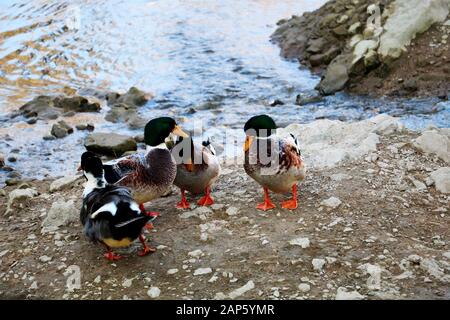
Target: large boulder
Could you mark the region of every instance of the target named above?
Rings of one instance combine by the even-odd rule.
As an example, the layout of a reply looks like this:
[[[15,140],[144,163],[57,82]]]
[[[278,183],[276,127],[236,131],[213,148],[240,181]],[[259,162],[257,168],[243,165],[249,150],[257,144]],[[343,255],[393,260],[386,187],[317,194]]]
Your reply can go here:
[[[90,103],[86,98],[79,96],[75,96],[73,97],[55,97],[54,100],[55,107],[63,109],[66,113],[68,111],[81,112],[98,112],[100,109],[100,104],[96,102]]]
[[[372,152],[376,151],[380,135],[387,135],[404,130],[404,126],[395,118],[385,115],[380,115],[367,120],[351,123],[329,120],[318,120],[308,124],[292,124],[285,128],[278,129],[277,132],[280,136],[287,136],[291,133],[298,137],[300,148],[308,163],[312,164],[316,168],[331,168],[337,166],[340,162],[359,159]]]
[[[396,0],[394,3],[394,10],[387,20],[384,26],[385,31],[382,35],[380,41],[380,46],[378,50],[382,60],[387,61],[391,61],[400,57],[402,53],[415,37],[416,35],[424,32],[430,28],[434,23],[440,22],[444,22],[449,13],[450,1],[446,0]]]
[[[133,151],[137,150],[137,145],[135,140],[131,137],[124,135],[113,133],[94,133],[86,137],[84,144],[87,150],[99,154],[117,157],[128,151]]]
[[[429,130],[423,132],[417,139],[413,140],[413,145],[417,148],[423,152],[431,154],[436,154],[439,158],[448,163],[450,163],[450,129],[435,129]]]

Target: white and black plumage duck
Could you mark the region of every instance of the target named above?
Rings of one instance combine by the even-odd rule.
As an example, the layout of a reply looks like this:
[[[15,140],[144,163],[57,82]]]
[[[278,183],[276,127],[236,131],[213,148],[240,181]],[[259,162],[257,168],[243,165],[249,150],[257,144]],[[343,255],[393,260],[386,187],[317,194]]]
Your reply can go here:
[[[180,188],[182,197],[181,201],[177,204],[177,208],[186,209],[190,207],[185,195],[185,190],[195,195],[204,192],[204,196],[197,202],[198,205],[207,206],[212,205],[214,202],[211,196],[211,187],[220,175],[220,164],[214,149],[209,140],[203,141],[201,145],[194,143],[191,137],[184,139],[181,137],[176,140],[175,146],[171,150],[177,162],[177,173],[173,184]]]
[[[79,169],[82,170],[87,180],[83,194],[83,202],[79,217],[84,228],[84,233],[91,241],[103,244],[107,250],[105,257],[110,261],[118,260],[122,257],[113,253],[112,248],[125,247],[129,246],[138,237],[143,246],[143,250],[138,255],[144,256],[156,250],[148,246],[141,231],[148,221],[155,218],[142,213],[138,205],[133,199],[131,193],[128,188],[109,184],[105,181],[103,167],[100,158],[91,152],[84,152],[81,158],[81,164]]]
[[[275,208],[269,197],[269,190],[278,193],[285,193],[292,190],[292,199],[283,202],[281,207],[292,210],[297,208],[297,186],[298,182],[304,180],[306,172],[305,165],[301,155],[297,140],[292,134],[285,138],[277,137],[276,132],[277,126],[272,118],[266,115],[259,115],[249,119],[245,125],[246,139],[244,147],[245,155],[245,159],[244,168],[247,174],[260,184],[264,189],[264,202],[258,205],[257,209],[266,211]]]
[[[113,184],[127,187],[131,190],[134,200],[139,203],[140,209],[145,213],[144,203],[162,196],[167,193],[172,185],[176,175],[176,163],[165,143],[165,139],[172,135],[179,136],[187,138],[188,136],[177,124],[174,119],[167,117],[159,117],[151,120],[146,124],[144,134],[144,141],[147,146],[147,150],[146,154],[135,154],[115,160],[109,162],[104,164],[105,176],[107,182]],[[152,215],[157,215],[156,213],[148,212]]]

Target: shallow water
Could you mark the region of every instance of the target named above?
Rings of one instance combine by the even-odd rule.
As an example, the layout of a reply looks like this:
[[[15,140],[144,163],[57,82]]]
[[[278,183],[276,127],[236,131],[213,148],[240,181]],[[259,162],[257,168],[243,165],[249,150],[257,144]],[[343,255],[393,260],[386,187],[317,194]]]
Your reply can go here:
[[[83,147],[82,142],[86,132],[76,132],[66,138],[48,142],[42,141],[42,136],[50,132],[51,122],[38,121],[35,125],[27,125],[22,118],[10,119],[7,115],[38,94],[62,94],[68,87],[83,92],[90,90],[112,90],[123,92],[132,86],[154,93],[155,98],[140,110],[145,119],[165,114],[187,120],[185,127],[192,128],[192,120],[202,120],[207,134],[218,140],[222,139],[226,128],[235,129],[235,136],[241,136],[241,129],[246,119],[257,113],[271,113],[280,126],[291,122],[307,122],[320,118],[340,119],[347,121],[362,119],[384,112],[399,116],[412,128],[424,127],[431,123],[441,126],[449,126],[450,120],[449,104],[435,100],[403,101],[372,100],[339,94],[322,102],[302,107],[294,105],[296,94],[303,92],[312,92],[319,79],[294,63],[279,58],[279,48],[269,42],[269,36],[275,30],[277,20],[318,8],[325,0],[305,0],[153,1],[0,1],[0,139],[0,152],[8,155],[15,149],[18,161],[8,164],[19,170],[23,176],[42,177],[59,176],[73,172]],[[104,109],[100,115],[83,114],[65,119],[69,123],[96,122],[96,131],[116,131],[135,135],[141,132],[127,130],[124,125],[109,123],[103,120]],[[281,99],[286,105],[273,107],[269,103],[275,99]],[[0,171],[0,183],[7,175]],[[192,107],[198,111],[193,114],[187,112]]]

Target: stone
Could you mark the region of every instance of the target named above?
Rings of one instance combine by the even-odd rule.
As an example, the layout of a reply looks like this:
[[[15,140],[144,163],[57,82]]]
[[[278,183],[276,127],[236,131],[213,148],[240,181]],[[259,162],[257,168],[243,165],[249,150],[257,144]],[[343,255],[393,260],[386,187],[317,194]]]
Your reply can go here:
[[[312,95],[302,94],[298,94],[296,98],[296,103],[297,105],[302,106],[314,103],[318,103],[324,101],[324,99],[322,96],[318,95]]]
[[[313,269],[316,271],[321,272],[323,271],[323,267],[325,266],[326,262],[326,260],[320,258],[316,258],[312,260]]]
[[[310,245],[310,240],[308,238],[300,237],[289,241],[289,244],[295,246],[299,246],[304,249],[309,247]]]
[[[62,190],[71,186],[75,184],[75,182],[81,178],[82,176],[78,175],[80,176],[69,176],[60,178],[54,181],[50,184],[49,190],[50,192],[54,192]]]
[[[131,137],[124,135],[113,133],[91,133],[85,140],[84,144],[87,150],[95,153],[117,157],[128,151],[133,151],[137,150],[137,145],[135,140]]]
[[[299,284],[298,288],[301,292],[305,293],[310,291],[311,288],[309,284],[305,283],[300,283],[302,284]]]
[[[233,216],[238,214],[239,209],[235,207],[231,206],[232,207],[228,207],[226,211],[227,215],[229,216]]]
[[[51,133],[54,137],[59,138],[63,138],[72,133],[73,133],[73,128],[68,125],[65,121],[62,120],[52,125]]]
[[[179,270],[176,268],[172,268],[174,269],[169,269],[167,272],[168,275],[172,275],[178,273]]]
[[[349,70],[351,66],[352,58],[352,54],[343,55],[338,56],[329,64],[327,68],[324,76],[318,86],[319,92],[324,95],[330,95],[334,93],[343,89],[349,79]]]
[[[7,206],[9,208],[15,204],[18,203],[25,201],[29,199],[33,198],[39,194],[34,188],[27,188],[25,189],[16,189],[12,191],[9,193]]]
[[[54,97],[54,103],[55,107],[63,109],[64,112],[71,112],[69,111],[78,112],[98,112],[101,108],[99,103],[95,102],[91,103],[85,98],[81,96],[76,96],[72,97]]]
[[[331,210],[338,208],[341,204],[342,203],[340,199],[336,197],[331,197],[327,199],[322,201],[320,204],[324,206],[325,206]]]
[[[349,26],[351,27],[348,28],[348,32],[351,34],[356,34],[358,31],[362,26],[360,22],[359,21]]]
[[[59,227],[66,225],[70,223],[78,221],[79,217],[79,210],[75,205],[73,200],[65,201],[67,200],[59,200],[54,202],[51,207],[41,225],[43,233],[54,230]]]
[[[0,153],[0,168],[4,167],[5,163],[5,159],[4,155]]]
[[[157,287],[153,287],[155,286],[151,287],[147,292],[147,295],[151,298],[156,298],[160,296],[161,290]]]
[[[430,174],[430,179],[433,181],[437,191],[438,191],[445,194],[450,194],[450,167],[445,167],[438,169]]]
[[[48,262],[52,260],[52,257],[50,257],[45,255],[40,257],[39,256],[39,261],[43,262],[44,263]]]
[[[126,288],[128,288],[132,286],[133,279],[126,279],[122,282],[122,286]]]
[[[380,290],[381,288],[381,276],[382,270],[380,266],[367,263],[359,267],[359,269],[363,271],[364,273],[369,275],[369,277],[367,280],[367,286],[369,290]]]
[[[308,41],[308,46],[306,50],[307,52],[312,53],[317,53],[321,52],[326,44],[327,43],[325,39],[321,38],[317,38],[319,39],[312,39]]]
[[[337,290],[336,297],[335,295],[335,300],[362,300],[366,297],[357,292],[358,291],[347,291],[347,289],[343,287],[339,287]]]
[[[117,103],[121,103],[125,104],[129,106],[134,106],[136,107],[145,105],[149,100],[154,97],[149,93],[142,91],[135,87],[131,87],[125,94],[112,93],[108,94],[106,98],[108,105],[112,105]]]
[[[208,267],[206,268],[199,268],[194,271],[194,276],[201,275],[203,275],[208,274],[212,272],[212,269]]]
[[[198,249],[188,252],[188,255],[192,257],[197,258],[201,257],[202,253],[203,254],[202,250]]]
[[[450,129],[436,129],[434,130],[427,130],[423,132],[418,138],[413,140],[413,144],[415,147],[423,152],[431,154],[436,154],[439,158],[448,163],[450,163]]]
[[[247,292],[254,289],[255,287],[254,281],[250,280],[243,286],[232,291],[228,294],[228,297],[231,299],[235,299],[241,296]]]
[[[449,14],[449,2],[446,0],[431,0],[427,1],[419,0],[396,0],[394,10],[390,15],[384,24],[385,32],[381,35],[380,44],[378,51],[381,56],[383,61],[391,61],[400,57],[403,52],[406,48],[417,35],[427,30],[434,24],[444,22]]]

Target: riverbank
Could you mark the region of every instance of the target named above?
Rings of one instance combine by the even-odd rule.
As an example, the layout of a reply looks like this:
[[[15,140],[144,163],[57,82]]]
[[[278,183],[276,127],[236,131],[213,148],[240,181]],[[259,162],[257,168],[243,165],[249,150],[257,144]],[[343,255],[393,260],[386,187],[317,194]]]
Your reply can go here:
[[[317,88],[322,94],[329,95],[341,90],[360,95],[399,97],[438,97],[443,100],[449,100],[450,84],[450,48],[448,44],[450,31],[449,2],[444,0],[424,1],[390,0],[377,1],[378,5],[373,5],[374,1],[333,0],[328,2],[318,10],[278,22],[278,28],[272,36],[272,40],[280,44],[282,56],[289,59],[296,59],[315,73],[323,77]]]
[[[174,208],[179,198],[177,189],[169,196],[147,204],[148,208],[162,213],[148,237],[150,244],[159,248],[155,254],[142,258],[137,256],[138,244],[123,252],[125,259],[112,264],[102,257],[102,248],[88,243],[83,237],[78,219],[83,179],[71,177],[61,180],[29,181],[23,184],[0,189],[0,237],[5,240],[0,244],[0,298],[99,299],[203,299],[223,298],[274,299],[430,299],[449,299],[450,266],[449,225],[449,163],[450,133],[448,129],[430,129],[423,132],[408,131],[394,118],[379,116],[373,119],[352,123],[321,120],[305,125],[292,125],[285,130],[299,135],[302,151],[308,166],[307,178],[300,188],[298,209],[292,212],[278,208],[263,214],[253,208],[262,197],[260,187],[247,176],[241,166],[233,164],[225,165],[213,193],[216,204],[212,207],[181,211]],[[66,281],[74,265],[81,270],[81,288],[70,292],[66,287]],[[274,195],[273,200],[278,204],[286,196]]]

